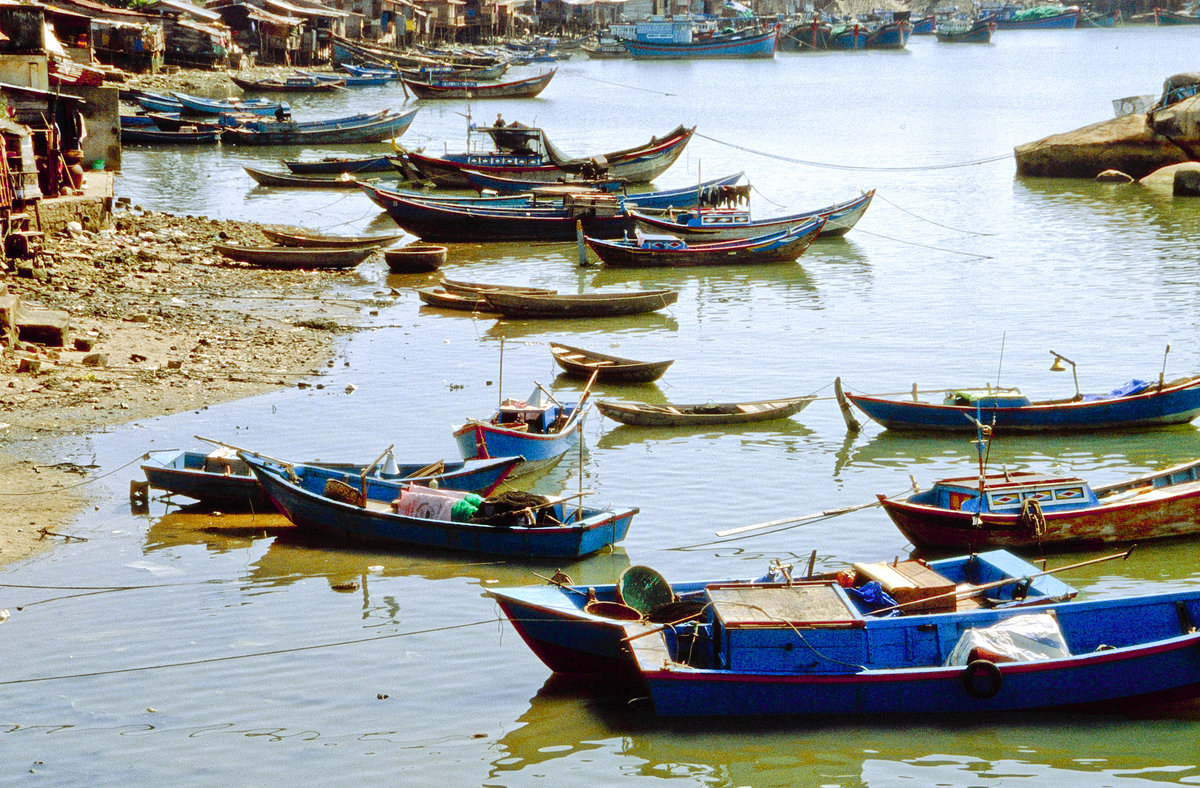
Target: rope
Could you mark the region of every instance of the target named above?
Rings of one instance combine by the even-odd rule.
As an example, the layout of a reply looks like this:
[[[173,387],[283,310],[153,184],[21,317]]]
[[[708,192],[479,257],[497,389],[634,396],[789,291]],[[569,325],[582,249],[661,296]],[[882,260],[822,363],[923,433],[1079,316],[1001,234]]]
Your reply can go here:
[[[966,252],[909,241],[856,228],[856,232],[891,241],[920,248],[960,255],[970,258],[977,259],[995,259],[990,255],[986,255],[975,253]]]
[[[1047,523],[1039,501],[1034,498],[1028,498],[1023,501],[1019,520],[1022,525],[1032,531],[1036,537],[1042,537],[1046,533]]]
[[[66,674],[0,681],[0,686],[34,683],[38,682],[85,678],[125,674],[180,667],[184,667],[218,663],[259,657],[311,651],[403,637],[462,629],[492,623],[499,619],[488,619],[479,621],[434,628],[327,643],[234,655],[215,657],[186,661],[72,674]]]
[[[99,476],[84,480],[76,484],[50,488],[36,491],[8,492],[0,492],[0,495],[9,496],[32,496],[48,494],[76,488],[95,482],[114,474],[135,463],[149,458],[147,454],[143,454],[110,471]]]
[[[899,205],[876,192],[876,197],[903,212],[918,219],[943,228],[971,235],[990,237],[995,234],[969,230],[965,230],[936,222],[932,220],[925,218],[905,209]]]
[[[799,159],[757,150],[738,144],[722,140],[697,132],[695,136],[742,151],[790,163],[830,169],[853,171],[878,171],[897,172],[948,169],[986,164],[1004,160],[1014,157],[1011,153],[970,161],[950,164],[903,167],[860,166],[850,165],[843,165]]]
[[[653,90],[634,86],[622,83],[613,82],[579,74],[579,77],[587,80],[620,87],[627,90],[632,90],[650,93],[657,95],[672,97],[677,96],[678,94]]]

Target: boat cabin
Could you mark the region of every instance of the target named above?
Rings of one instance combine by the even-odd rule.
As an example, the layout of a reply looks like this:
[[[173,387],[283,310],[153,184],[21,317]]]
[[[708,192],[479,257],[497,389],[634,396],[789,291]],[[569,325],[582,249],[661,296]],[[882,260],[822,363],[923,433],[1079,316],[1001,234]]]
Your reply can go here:
[[[1030,405],[1032,400],[1018,391],[1009,394],[991,393],[983,395],[960,391],[947,391],[942,404],[946,405],[978,407],[984,409],[1023,407]]]
[[[645,250],[679,250],[687,248],[687,243],[681,239],[668,234],[646,233],[637,230],[632,245]]]
[[[973,513],[1020,514],[1026,500],[1036,500],[1043,512],[1084,508],[1098,505],[1098,498],[1086,482],[1076,477],[1062,477],[1043,474],[1018,472],[984,476],[983,486],[983,507],[980,506],[980,480],[977,476],[943,480],[936,483],[932,489],[911,499],[915,503],[921,503],[943,509]]]
[[[682,226],[698,228],[709,228],[740,227],[752,225],[750,210],[740,209],[709,209],[700,212],[692,211],[686,211],[676,214],[673,221]]]
[[[493,420],[494,424],[510,429],[524,431],[535,434],[547,434],[553,432],[567,419],[577,406],[575,402],[559,404],[540,396],[541,390],[535,390],[528,400],[503,399]]]

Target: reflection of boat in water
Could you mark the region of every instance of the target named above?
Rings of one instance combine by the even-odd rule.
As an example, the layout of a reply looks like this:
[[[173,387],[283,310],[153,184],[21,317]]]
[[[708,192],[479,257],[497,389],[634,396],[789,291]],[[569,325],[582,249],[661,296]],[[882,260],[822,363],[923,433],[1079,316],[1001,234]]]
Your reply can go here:
[[[745,444],[763,443],[779,438],[793,439],[811,436],[813,431],[794,419],[784,419],[776,421],[753,423],[739,423],[723,425],[705,425],[692,428],[685,427],[668,430],[622,425],[605,432],[595,444],[598,449],[612,449],[634,445],[677,441],[683,436],[693,437],[699,440],[718,440],[728,437],[737,437]]]
[[[483,332],[483,337],[511,339],[533,336],[540,336],[550,333],[561,336],[563,332],[576,328],[602,332],[620,330],[623,336],[628,336],[630,331],[676,331],[679,326],[678,319],[668,314],[654,312],[637,315],[600,318],[561,319],[552,321],[532,319],[508,318],[498,320]]]
[[[371,578],[412,577],[434,580],[465,579],[475,585],[540,584],[560,570],[579,583],[611,584],[631,563],[623,548],[597,554],[589,558],[570,561],[525,561],[515,564],[505,560],[482,557],[459,556],[451,559],[409,554],[350,549],[330,545],[294,529],[278,536],[263,555],[251,565],[249,577],[255,581],[278,586],[287,585],[308,578],[323,577],[334,587]]]
[[[188,546],[203,546],[212,552],[221,553],[248,548],[257,540],[291,533],[295,528],[287,519],[271,510],[271,513],[244,513],[232,514],[214,513],[200,505],[174,509],[155,520],[146,532],[145,552]]]

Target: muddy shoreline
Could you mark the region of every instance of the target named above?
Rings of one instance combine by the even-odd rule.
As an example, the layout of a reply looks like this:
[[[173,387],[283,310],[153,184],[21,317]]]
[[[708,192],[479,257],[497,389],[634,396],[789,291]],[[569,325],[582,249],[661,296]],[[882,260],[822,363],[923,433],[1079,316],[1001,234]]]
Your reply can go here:
[[[338,294],[339,288],[363,285],[358,273],[278,271],[253,268],[226,260],[211,250],[215,242],[267,243],[257,224],[134,210],[116,212],[113,227],[93,232],[79,228],[45,239],[42,265],[35,278],[7,275],[8,290],[23,301],[69,312],[71,326],[66,348],[54,348],[23,342],[0,355],[0,493],[0,564],[20,560],[54,544],[89,500],[87,479],[98,472],[55,457],[62,439],[145,418],[176,413],[251,396],[284,386],[304,385],[325,368],[339,337],[352,330],[360,314],[391,302],[386,290],[358,301]],[[22,358],[36,360],[37,372],[18,371]]]

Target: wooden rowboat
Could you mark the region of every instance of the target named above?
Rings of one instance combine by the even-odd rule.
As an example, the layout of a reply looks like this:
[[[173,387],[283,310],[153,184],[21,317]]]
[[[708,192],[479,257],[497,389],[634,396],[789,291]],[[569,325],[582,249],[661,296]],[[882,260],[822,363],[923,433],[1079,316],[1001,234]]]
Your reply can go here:
[[[262,247],[250,247],[222,244],[215,244],[213,249],[226,258],[262,267],[281,269],[347,269],[357,265],[374,252],[374,248],[352,248],[346,249],[319,247],[288,247],[284,246]]]
[[[417,273],[437,270],[446,261],[447,247],[433,244],[414,243],[399,248],[386,250],[383,255],[390,271],[394,273]]]
[[[556,294],[556,290],[513,285],[494,284],[467,282],[443,278],[439,282],[447,292],[463,295],[475,296],[487,292],[508,292],[542,294]]]
[[[359,157],[327,157],[317,160],[292,160],[284,159],[283,163],[291,173],[298,175],[311,174],[337,175],[342,173],[391,172],[395,171],[387,155]]]
[[[439,287],[417,288],[418,298],[425,304],[439,308],[473,312],[489,312],[493,311],[486,300],[480,296],[465,295],[451,292]]]
[[[244,166],[246,172],[258,185],[272,187],[353,189],[358,187],[358,182],[349,176],[307,175],[298,175],[287,172],[272,172]]]
[[[818,216],[799,225],[768,234],[742,239],[706,242],[700,241],[689,242],[670,234],[636,232],[634,238],[615,240],[585,238],[587,245],[608,267],[671,267],[738,264],[751,265],[796,261],[816,238],[826,220]]]
[[[678,298],[678,291],[666,289],[616,292],[600,292],[571,295],[563,294],[539,294],[508,292],[484,292],[483,296],[494,310],[511,317],[550,318],[602,317],[638,314],[661,309],[675,303]]]
[[[607,401],[597,401],[596,406],[602,415],[624,424],[649,427],[666,427],[759,422],[788,418],[801,410],[814,400],[814,395],[793,398],[737,403],[678,405],[669,404],[659,405],[644,403],[618,403]]]
[[[551,342],[550,347],[555,360],[568,376],[589,380],[592,374],[596,374],[596,380],[602,382],[650,382],[660,378],[674,361],[646,362],[612,356],[588,350]]]
[[[303,75],[293,76],[288,76],[281,78],[249,79],[230,73],[226,75],[239,87],[248,92],[330,92],[338,90],[345,86],[345,80],[341,79],[333,80],[325,80]]]
[[[291,230],[279,230],[263,227],[262,233],[280,245],[294,247],[346,248],[376,248],[388,245],[404,237],[404,233],[391,233],[382,235],[360,236],[337,236],[311,232],[298,228]]]
[[[506,98],[528,98],[535,97],[544,90],[556,73],[556,68],[545,73],[531,77],[502,83],[490,82],[459,78],[433,78],[427,82],[401,74],[400,79],[402,85],[419,99]]]

